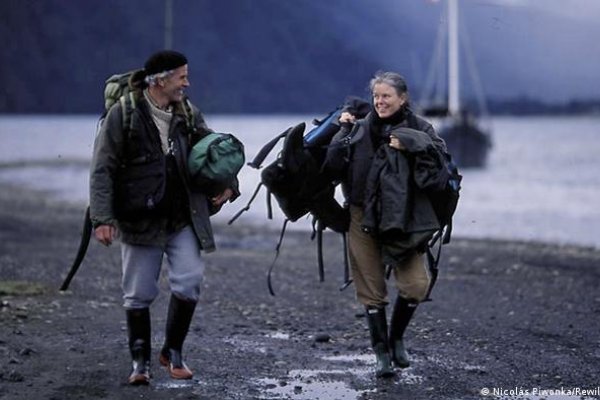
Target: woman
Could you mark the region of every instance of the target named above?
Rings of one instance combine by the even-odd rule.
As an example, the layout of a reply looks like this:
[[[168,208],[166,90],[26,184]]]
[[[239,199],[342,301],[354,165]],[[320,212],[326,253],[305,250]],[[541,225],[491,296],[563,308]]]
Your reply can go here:
[[[390,150],[403,159],[408,167],[414,159],[411,151],[416,145],[436,151],[446,151],[445,144],[435,133],[431,125],[413,113],[409,108],[409,97],[406,83],[401,75],[391,72],[378,72],[370,82],[373,105],[373,110],[364,119],[358,120],[349,112],[343,112],[340,117],[342,128],[334,138],[332,143],[344,143],[348,145],[330,146],[325,164],[325,171],[335,180],[341,181],[350,212],[349,247],[351,268],[358,301],[365,306],[372,344],[377,360],[376,373],[378,377],[393,376],[392,363],[401,368],[409,367],[409,359],[403,343],[403,334],[417,306],[428,294],[430,281],[429,270],[425,264],[423,251],[426,244],[440,224],[431,225],[431,216],[414,212],[421,203],[427,202],[426,196],[411,195],[411,206],[395,212],[409,213],[409,229],[395,236],[392,245],[398,255],[391,264],[384,250],[389,248],[380,232],[365,229],[365,216],[370,182],[373,178],[372,168],[378,158]],[[388,334],[385,308],[388,303],[385,277],[386,263],[392,267],[398,292],[392,314]],[[420,189],[411,187],[409,193],[415,193]],[[400,173],[411,174],[410,168]],[[430,210],[430,204],[421,204]]]

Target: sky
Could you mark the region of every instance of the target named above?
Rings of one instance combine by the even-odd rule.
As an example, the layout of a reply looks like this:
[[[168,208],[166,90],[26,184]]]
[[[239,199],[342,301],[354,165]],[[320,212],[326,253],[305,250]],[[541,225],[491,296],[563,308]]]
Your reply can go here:
[[[269,55],[275,66],[285,65],[304,87],[315,84],[319,77],[327,82],[361,81],[355,85],[364,88],[368,75],[359,67],[396,70],[408,77],[416,99],[420,97],[432,58],[435,38],[445,0],[209,0],[190,2],[177,0],[173,3],[181,10],[194,3],[199,17],[175,19],[181,24],[178,38],[193,58],[198,57],[197,67],[207,74],[212,73],[213,91],[221,84],[231,84],[229,75],[240,76],[240,83],[231,86],[245,88],[237,99],[223,99],[227,105],[248,100],[242,95],[258,92],[263,85],[271,85],[275,75],[282,74],[283,67],[271,74],[267,68],[251,70],[246,66],[266,66]],[[600,0],[458,0],[461,8],[461,27],[466,28],[485,97],[499,101],[525,97],[561,104],[572,99],[585,100],[600,97],[600,51],[595,51],[600,37]],[[112,58],[123,60],[134,52],[126,50],[129,42],[121,40],[122,49],[106,40],[97,46],[81,44],[90,32],[104,38],[111,37],[97,32],[107,26],[104,19],[90,17],[84,21],[71,0],[13,1],[0,2],[2,10],[32,8],[39,21],[29,18],[23,13],[14,14],[32,23],[10,24],[9,20],[0,23],[1,36],[6,38],[2,51],[7,53],[0,58],[0,71],[13,82],[12,92],[19,93],[23,103],[42,103],[38,95],[28,89],[32,75],[51,92],[65,84],[56,78],[64,76],[89,91],[88,81],[113,72],[107,61]],[[148,49],[157,36],[151,27],[163,25],[163,0],[154,0],[147,16],[127,25],[133,34],[125,35],[139,50],[138,37]],[[60,70],[60,59],[75,58],[81,52],[85,53],[88,64],[80,66],[76,79]],[[124,16],[138,10],[128,2],[102,0],[107,13]],[[205,47],[225,66],[217,71],[208,68],[206,59],[193,53]],[[362,62],[340,70],[339,55],[329,51],[329,45],[343,48],[344,62],[356,59]],[[100,15],[98,8],[83,2],[78,4],[80,9]],[[0,105],[21,104],[0,93]],[[320,51],[331,58],[312,63],[312,56]],[[53,24],[41,24],[47,20],[62,23],[66,29],[59,29]],[[263,26],[256,30],[257,14],[269,16],[258,20]],[[464,89],[465,98],[475,85],[467,85]],[[17,66],[11,59],[23,60],[25,66]],[[300,51],[286,50],[299,42]],[[45,63],[55,54],[54,64]],[[55,13],[49,19],[46,7]],[[44,71],[37,65],[48,65]],[[268,10],[280,15],[269,15]],[[211,26],[216,20],[220,26]],[[218,74],[222,70],[231,74]]]
[[[600,1],[596,0],[483,0],[479,1],[475,0],[461,0],[464,2],[474,2],[487,3],[494,5],[513,7],[527,7],[543,11],[547,11],[566,18],[585,21],[597,22],[600,17]]]
[[[572,98],[597,98],[600,94],[600,52],[596,50],[600,35],[600,0],[458,0],[463,13],[479,21],[467,20],[471,42],[476,51],[475,56],[482,66],[483,82],[500,82],[493,90],[498,97],[508,97],[520,92],[525,96],[541,96],[551,101],[566,101]],[[499,68],[489,68],[493,65],[506,64]]]

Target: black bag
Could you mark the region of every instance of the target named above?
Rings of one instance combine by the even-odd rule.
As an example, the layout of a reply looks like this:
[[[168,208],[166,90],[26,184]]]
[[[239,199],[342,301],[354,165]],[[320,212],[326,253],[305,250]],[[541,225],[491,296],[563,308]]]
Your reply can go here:
[[[441,154],[443,167],[440,171],[444,183],[440,190],[432,190],[428,191],[428,195],[442,229],[446,228],[443,243],[448,243],[450,240],[450,236],[452,228],[452,219],[457,207],[459,201],[462,177],[459,172],[457,167],[448,153]]]
[[[343,108],[338,107],[321,120],[314,120],[314,128],[304,135],[306,124],[302,123],[289,128],[264,145],[252,161],[248,165],[256,169],[262,168],[262,163],[280,140],[284,138],[282,149],[277,158],[262,170],[260,183],[246,206],[230,219],[229,224],[233,223],[243,212],[247,211],[263,185],[267,188],[268,219],[272,218],[270,199],[272,194],[286,218],[276,250],[276,254],[268,273],[268,286],[270,293],[275,295],[271,284],[271,273],[279,254],[279,250],[288,221],[295,221],[308,214],[313,215],[313,239],[316,234],[318,244],[319,278],[324,281],[322,245],[322,233],[327,228],[342,234],[344,242],[344,254],[347,255],[346,242],[346,233],[349,228],[350,219],[348,209],[339,204],[335,198],[335,184],[321,171],[327,149],[333,136],[340,128],[338,120]],[[370,108],[369,104],[357,98],[349,97],[344,108],[351,108],[359,111],[357,115],[364,117]],[[345,279],[343,289],[350,284],[348,261],[345,256]]]
[[[442,245],[449,243],[451,239],[452,230],[453,226],[452,219],[457,207],[460,195],[462,176],[460,175],[457,167],[448,153],[444,153],[440,158],[444,166],[440,171],[440,176],[444,185],[436,190],[429,190],[428,195],[440,224],[440,229],[429,242],[426,251],[431,277],[430,283],[425,301],[431,301],[431,293],[436,282],[439,271],[438,266],[441,256]],[[432,250],[439,239],[437,254],[435,256]]]
[[[286,218],[293,222],[310,212],[327,227],[337,232],[346,232],[350,221],[347,212],[334,198],[334,186],[321,171],[320,161],[314,158],[313,154],[305,147],[304,136],[305,124],[301,123],[285,132],[283,148],[277,159],[262,170],[261,175],[261,182],[275,198]]]

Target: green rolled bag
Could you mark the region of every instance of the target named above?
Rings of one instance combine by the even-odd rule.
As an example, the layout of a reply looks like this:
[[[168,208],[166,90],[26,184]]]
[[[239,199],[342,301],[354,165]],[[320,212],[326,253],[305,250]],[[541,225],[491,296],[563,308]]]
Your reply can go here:
[[[231,134],[227,133],[218,133],[214,132],[205,136],[196,143],[193,147],[188,158],[188,166],[194,189],[202,192],[210,196],[214,196],[223,192],[226,188],[231,186],[245,162],[244,147],[241,141]]]

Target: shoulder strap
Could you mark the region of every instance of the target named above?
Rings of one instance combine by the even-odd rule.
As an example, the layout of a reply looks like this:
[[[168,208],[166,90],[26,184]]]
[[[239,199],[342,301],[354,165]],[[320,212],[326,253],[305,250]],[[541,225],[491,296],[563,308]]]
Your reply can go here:
[[[322,221],[314,217],[313,219],[312,226],[313,232],[310,239],[314,241],[315,235],[317,240],[317,251],[318,269],[319,281],[322,282],[324,281],[324,270],[323,247],[323,233],[325,226]]]
[[[426,297],[423,301],[431,301],[431,293],[436,282],[439,272],[439,267],[438,267],[441,255],[442,242],[440,242],[438,246],[437,257],[434,257],[433,253],[430,246],[427,247],[426,252],[428,263],[429,268],[431,276],[429,285]]]
[[[342,286],[338,289],[342,291],[352,284],[353,282],[352,278],[350,278],[349,251],[348,242],[348,237],[346,232],[343,232],[342,235],[343,244],[344,260],[344,280]]]
[[[253,194],[245,207],[240,210],[228,221],[228,225],[231,225],[236,219],[240,217],[242,213],[249,210],[250,208],[251,203],[253,202],[257,195],[260,189],[263,184],[262,182],[259,182]]]
[[[195,113],[194,113],[192,105],[189,99],[186,97],[182,103],[182,109],[185,117],[186,123],[187,126],[190,131],[190,132],[194,132],[196,128]]]
[[[71,281],[78,270],[85,257],[90,241],[93,229],[92,222],[90,216],[90,207],[88,206],[85,211],[81,238],[78,250],[74,261],[69,271],[67,276],[60,287],[60,291],[66,291],[69,286]]]
[[[293,128],[292,126],[265,144],[259,151],[252,161],[248,165],[256,169],[261,168],[262,163],[278,142],[280,139],[285,137]]]
[[[278,243],[276,247],[276,253],[271,265],[268,271],[267,281],[269,292],[272,296],[276,296],[272,286],[271,279],[272,272],[273,270],[278,257],[279,256],[280,248],[282,244],[286,228],[289,221],[290,220],[286,219],[285,220],[283,224]]]
[[[131,129],[131,115],[137,104],[136,96],[133,91],[129,91],[129,92],[119,98],[120,104],[121,104],[122,114],[123,128],[124,132],[128,133]]]

